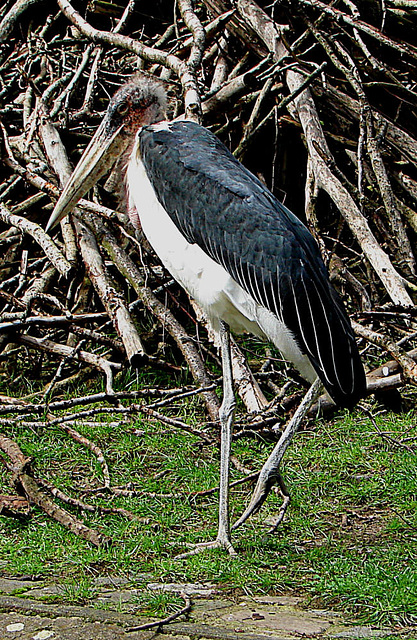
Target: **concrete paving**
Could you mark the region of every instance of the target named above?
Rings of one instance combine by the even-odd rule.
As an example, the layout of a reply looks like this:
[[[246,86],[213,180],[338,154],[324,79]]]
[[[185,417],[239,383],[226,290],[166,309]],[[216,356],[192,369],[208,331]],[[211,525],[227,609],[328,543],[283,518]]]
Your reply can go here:
[[[278,596],[242,597],[231,599],[224,597],[212,584],[165,584],[143,581],[133,584],[122,578],[100,578],[96,581],[94,598],[85,607],[50,603],[51,598],[63,595],[63,589],[59,584],[46,581],[41,583],[22,579],[0,578],[0,640],[142,640],[149,640],[161,635],[168,640],[204,639],[221,640],[295,640],[304,637],[318,640],[392,638],[417,639],[417,628],[400,629],[380,629],[357,624],[330,610],[310,609],[301,597]],[[138,595],[146,589],[188,593],[192,601],[192,610],[188,615],[166,625],[149,630],[132,630],[148,621],[138,614]]]

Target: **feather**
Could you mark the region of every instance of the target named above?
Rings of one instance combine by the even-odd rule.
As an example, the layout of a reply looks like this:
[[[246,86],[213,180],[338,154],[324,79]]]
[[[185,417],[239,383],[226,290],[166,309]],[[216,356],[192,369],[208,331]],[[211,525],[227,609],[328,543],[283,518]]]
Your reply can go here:
[[[188,243],[199,247],[218,264],[262,307],[273,314],[280,325],[284,324],[334,400],[342,406],[352,406],[365,393],[365,376],[350,322],[339,298],[330,282],[316,242],[302,222],[274,197],[256,177],[235,159],[225,146],[208,130],[192,122],[176,122],[146,126],[139,133],[140,156],[158,200]],[[270,321],[260,329],[280,347],[270,328]]]

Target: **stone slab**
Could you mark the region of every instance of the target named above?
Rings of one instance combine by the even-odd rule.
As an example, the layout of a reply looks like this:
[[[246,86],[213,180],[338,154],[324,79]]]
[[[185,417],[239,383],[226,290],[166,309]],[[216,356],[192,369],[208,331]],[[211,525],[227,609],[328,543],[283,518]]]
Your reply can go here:
[[[101,578],[95,582],[96,595],[87,606],[72,606],[64,604],[44,602],[46,596],[64,592],[62,584],[51,581],[43,583],[7,578],[0,580],[0,634],[0,640],[108,640],[149,640],[158,636],[174,640],[295,640],[305,636],[314,640],[366,640],[394,636],[399,639],[417,638],[412,629],[397,630],[381,629],[348,623],[341,614],[323,609],[309,609],[300,596],[260,596],[231,599],[216,593],[214,585],[206,584],[151,583],[146,580],[130,581],[124,578]],[[137,595],[145,590],[167,590],[174,593],[186,592],[192,597],[193,607],[187,619],[181,618],[165,626],[145,631],[128,632],[129,628],[144,624],[147,620],[137,614]]]

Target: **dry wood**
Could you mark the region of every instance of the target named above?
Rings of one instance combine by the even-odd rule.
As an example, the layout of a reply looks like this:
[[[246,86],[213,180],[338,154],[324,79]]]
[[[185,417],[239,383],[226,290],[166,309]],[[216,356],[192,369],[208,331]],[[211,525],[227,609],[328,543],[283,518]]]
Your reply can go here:
[[[341,59],[334,53],[330,44],[311,23],[308,23],[317,40],[323,47],[337,69],[341,70],[358,96],[361,109],[361,120],[363,124],[361,131],[366,142],[369,159],[375,176],[394,236],[398,243],[398,249],[403,259],[410,269],[411,273],[415,274],[415,262],[411,246],[395,202],[395,199],[375,135],[372,110],[361,83],[358,70],[355,65],[353,60],[341,46],[335,43]],[[364,141],[359,137],[359,148],[363,147]],[[358,151],[358,163],[360,168],[361,155]],[[360,174],[358,180],[360,186]]]
[[[88,527],[75,517],[57,504],[45,493],[41,491],[30,470],[30,459],[26,457],[14,441],[0,434],[0,449],[7,455],[10,460],[7,464],[13,472],[13,481],[18,491],[23,493],[29,503],[34,504],[44,511],[48,515],[57,520],[75,534],[96,546],[100,546],[110,543],[110,539],[104,534],[98,532]]]
[[[311,92],[306,88],[293,102],[295,113],[302,125],[317,184],[325,189],[345,218],[365,254],[386,288],[393,302],[397,304],[412,306],[413,302],[407,292],[403,280],[393,266],[387,254],[382,250],[368,224],[350,194],[331,171],[325,159],[332,157],[323,132]],[[238,0],[238,8],[241,15],[256,32],[277,60],[286,55],[286,49],[280,37],[280,31],[277,25],[251,0]],[[304,80],[303,73],[289,69],[286,75],[288,85],[291,91],[295,91]]]
[[[32,325],[41,325],[54,326],[67,325],[73,323],[84,323],[107,318],[107,314],[103,313],[81,314],[69,314],[61,316],[45,315],[23,316],[22,318],[14,319],[3,322],[0,322],[0,331],[3,331],[13,329],[20,329]]]
[[[24,233],[30,234],[41,247],[50,261],[63,277],[68,278],[72,270],[72,266],[58,248],[53,241],[40,226],[35,223],[20,216],[12,214],[8,208],[2,203],[0,203],[0,220],[5,223],[14,226]]]
[[[199,94],[194,75],[187,64],[182,61],[176,56],[172,54],[166,54],[160,50],[144,46],[134,39],[116,33],[112,33],[98,30],[89,25],[71,5],[67,0],[57,0],[62,11],[66,16],[79,30],[95,43],[110,44],[133,52],[145,60],[163,65],[176,72],[180,79],[184,89],[184,98],[186,104],[195,105],[196,98]]]
[[[0,515],[7,517],[11,517],[15,518],[20,519],[24,518],[28,516],[30,512],[30,507],[29,503],[26,498],[19,496],[0,495]]]
[[[122,508],[109,508],[96,505],[91,505],[82,500],[74,498],[70,496],[47,481],[43,479],[37,479],[38,484],[49,491],[53,496],[63,502],[86,512],[94,513],[96,512],[105,514],[110,513],[120,514],[130,520],[136,520],[140,518],[127,510]]]
[[[64,187],[72,172],[67,156],[63,151],[63,145],[58,130],[52,125],[45,106],[41,104],[39,108],[40,116],[39,131],[40,137],[45,149],[45,152],[51,166],[59,178],[61,188]],[[65,256],[73,267],[77,264],[77,250],[75,234],[69,218],[65,218],[61,223],[62,234],[65,246]]]
[[[53,354],[59,357],[72,359],[86,363],[102,371],[106,377],[106,394],[111,395],[114,393],[112,384],[113,380],[113,369],[122,369],[119,363],[113,362],[89,352],[78,350],[49,340],[37,338],[33,336],[25,335],[21,335],[15,338],[19,343]]]
[[[317,8],[331,16],[337,22],[342,21],[374,38],[383,44],[401,53],[408,55],[413,59],[417,59],[417,48],[409,44],[401,43],[397,42],[386,36],[383,32],[369,24],[364,22],[356,17],[352,17],[337,8],[327,5],[320,0],[300,0],[301,3]]]
[[[316,180],[321,187],[325,189],[343,215],[364,253],[380,278],[384,285],[394,304],[413,306],[413,302],[406,289],[404,281],[394,267],[389,257],[381,248],[362,213],[347,190],[340,182],[330,169],[326,160],[332,156],[325,140],[311,93],[307,90],[294,100],[297,113],[303,126],[310,155],[313,164]],[[293,91],[303,78],[295,72],[288,72],[287,78],[290,87]]]
[[[215,388],[217,384],[212,384],[207,388],[190,389],[180,387],[173,389],[147,388],[131,391],[114,392],[111,396],[106,392],[71,398],[66,400],[51,401],[47,403],[35,404],[29,403],[22,399],[0,395],[0,415],[11,414],[16,413],[21,415],[30,414],[43,414],[47,412],[61,411],[65,411],[76,407],[99,403],[102,404],[110,400],[114,402],[125,399],[134,400],[150,397],[162,397],[162,400],[149,404],[150,408],[162,407],[180,399],[187,398],[204,393]]]
[[[0,24],[0,43],[5,42],[10,33],[21,14],[32,5],[40,2],[40,0],[17,0],[7,13],[2,20]]]
[[[189,57],[187,63],[188,71],[193,80],[192,82],[188,81],[184,86],[185,115],[187,119],[194,120],[199,122],[201,118],[201,101],[197,86],[196,73],[200,66],[203,55],[205,42],[205,31],[199,19],[194,11],[192,4],[190,0],[178,0],[178,7],[183,18],[184,22],[192,34],[193,40]]]
[[[8,156],[2,160],[12,171],[22,177],[27,182],[36,188],[46,193],[56,199],[59,197],[60,190],[49,181],[35,173],[28,166],[24,167],[17,162],[13,155],[4,126],[0,123],[2,129],[3,139]],[[78,202],[78,207],[110,219],[115,217],[115,212],[111,209],[89,201],[82,199]]]
[[[408,354],[402,348],[387,337],[360,325],[355,321],[353,325],[355,332],[371,342],[381,347],[389,353],[398,363],[401,367],[404,378],[409,382],[417,386],[417,364],[413,358]]]
[[[122,296],[117,290],[114,282],[107,270],[101,257],[95,237],[87,226],[76,220],[75,223],[80,250],[90,278],[101,298],[108,314],[112,320],[113,324],[124,344],[130,364],[135,367],[139,365],[144,354],[144,350],[141,339]]]

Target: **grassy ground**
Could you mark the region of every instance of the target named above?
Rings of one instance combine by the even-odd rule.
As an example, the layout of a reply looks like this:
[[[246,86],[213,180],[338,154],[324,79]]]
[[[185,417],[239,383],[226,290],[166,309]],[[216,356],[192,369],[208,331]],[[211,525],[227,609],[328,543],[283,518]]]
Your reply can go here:
[[[374,408],[376,425],[358,407],[352,414],[342,413],[331,419],[318,419],[297,435],[286,455],[282,471],[292,494],[292,504],[285,521],[274,537],[265,537],[265,520],[279,510],[280,500],[273,494],[258,515],[233,535],[238,557],[231,558],[221,552],[206,553],[179,561],[174,559],[182,544],[212,539],[216,532],[217,495],[193,499],[192,493],[218,485],[218,449],[202,445],[198,438],[146,419],[129,422],[104,416],[97,418],[95,427],[78,424],[76,428],[102,447],[110,467],[113,486],[132,486],[144,493],[137,497],[111,499],[111,505],[131,510],[138,518],[131,521],[119,515],[81,514],[85,522],[112,537],[116,543],[107,549],[95,549],[37,511],[25,522],[0,517],[0,565],[5,575],[58,576],[65,586],[68,602],[90,597],[93,577],[104,574],[123,574],[135,578],[145,574],[153,581],[210,581],[230,592],[311,594],[312,606],[330,605],[359,616],[368,623],[386,624],[417,622],[417,488],[415,447],[417,435],[415,412],[394,415]],[[92,453],[54,426],[35,430],[14,426],[7,430],[27,455],[33,456],[37,475],[48,479],[74,496],[74,488],[93,488],[102,484],[101,469]],[[232,450],[246,466],[257,471],[273,444],[240,439]],[[176,415],[196,425],[204,418],[199,401],[195,399],[181,406]],[[252,488],[244,484],[232,492],[232,520],[241,513]],[[0,493],[10,493],[9,476],[0,469]],[[90,502],[109,506],[106,497],[87,497]],[[148,602],[148,611],[169,604]],[[232,470],[232,480],[242,476],[238,471]],[[389,434],[392,440],[382,437],[377,429]],[[408,448],[397,443],[407,440]]]

